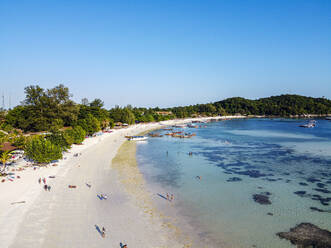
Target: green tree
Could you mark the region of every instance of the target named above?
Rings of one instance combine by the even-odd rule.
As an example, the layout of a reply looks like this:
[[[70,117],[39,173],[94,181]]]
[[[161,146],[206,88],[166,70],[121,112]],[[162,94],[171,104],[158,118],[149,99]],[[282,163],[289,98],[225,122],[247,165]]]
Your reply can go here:
[[[75,139],[73,135],[72,134],[71,130],[66,130],[63,132],[63,136],[65,140],[69,147],[70,145],[70,148],[72,144],[74,144]]]
[[[113,128],[115,124],[113,119],[110,118],[109,120],[109,124],[108,124],[110,128]]]
[[[23,106],[15,106],[11,111],[10,109],[5,117],[5,123],[6,123],[14,127],[15,128],[19,128],[23,130],[31,130],[31,126],[29,114],[27,110],[27,107]]]
[[[68,131],[68,135],[70,135],[73,139],[73,143],[75,144],[79,144],[83,142],[86,135],[86,133],[84,129],[80,126],[75,126],[73,129],[69,130]]]
[[[145,116],[145,122],[154,122],[155,121],[153,115],[152,114],[148,114],[146,115]]]
[[[133,124],[135,123],[135,117],[132,111],[128,108],[124,108],[122,111],[121,120],[122,123]]]
[[[5,122],[6,111],[1,108],[0,109],[0,124],[3,124],[1,123]]]
[[[127,106],[129,107],[121,108],[118,106],[117,106],[109,111],[109,116],[116,124],[116,122],[120,122],[130,124],[134,124],[136,119],[133,111],[134,111],[130,105]]]
[[[97,118],[90,114],[88,114],[86,118],[78,120],[77,124],[83,128],[86,132],[89,135],[95,134],[94,133],[99,131],[101,127],[100,128],[100,123]]]
[[[12,145],[20,149],[24,149],[26,142],[26,137],[22,135],[19,135],[15,137],[13,141]]]
[[[77,120],[78,108],[76,104],[70,99],[71,95],[68,88],[61,85],[61,84],[51,89],[45,90],[37,85],[35,86],[29,86],[25,88],[25,92],[26,96],[22,106],[15,107],[13,110],[9,111],[6,121],[14,127],[22,129],[26,131],[39,131],[50,130],[64,126],[72,125]]]
[[[109,117],[114,120],[115,124],[117,122],[121,122],[122,116],[122,110],[117,104],[114,109],[113,107],[109,112]]]
[[[46,139],[50,141],[51,141],[51,143],[56,145],[60,147],[62,151],[66,151],[70,148],[73,143],[69,137],[64,133],[66,132],[59,131],[55,131],[51,134],[46,136]]]
[[[39,163],[50,163],[50,162],[55,160],[62,159],[62,150],[60,146],[60,145],[53,144],[50,140],[46,139],[42,136],[36,136],[28,140],[25,147],[25,153],[27,157]]]
[[[1,153],[0,160],[3,165],[2,172],[3,173],[5,172],[7,160],[8,162],[12,157],[12,153],[9,151],[5,151]]]
[[[78,119],[85,119],[90,118],[87,116],[91,115],[97,119],[102,129],[106,128],[109,124],[109,114],[107,110],[102,108],[103,104],[103,103],[100,99],[96,99],[93,101],[88,105],[80,105],[79,113],[78,115]]]
[[[97,98],[98,99],[93,100],[90,104],[91,107],[102,108],[104,106],[104,102],[102,100]]]
[[[89,102],[87,98],[83,98],[81,101],[81,104],[85,106],[88,106],[89,104]]]
[[[51,122],[51,125],[49,129],[48,130],[52,132],[56,132],[64,126],[64,121],[61,119],[55,118],[57,119],[53,119]]]

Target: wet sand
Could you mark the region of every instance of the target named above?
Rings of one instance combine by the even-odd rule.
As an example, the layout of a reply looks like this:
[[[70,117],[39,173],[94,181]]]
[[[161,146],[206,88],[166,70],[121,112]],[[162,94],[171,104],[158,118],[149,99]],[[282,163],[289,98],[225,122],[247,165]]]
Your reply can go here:
[[[151,200],[151,194],[144,186],[144,181],[135,161],[135,144],[126,142],[125,135],[135,135],[153,129],[162,128],[166,125],[170,125],[188,122],[191,120],[173,120],[168,122],[133,125],[126,129],[116,130],[112,133],[86,139],[83,146],[75,146],[64,156],[68,159],[59,161],[58,166],[38,169],[27,168],[23,171],[15,172],[15,176],[20,175],[21,179],[16,179],[12,182],[8,181],[0,184],[0,225],[4,228],[0,228],[0,241],[1,247],[23,248],[28,247],[38,248],[43,247],[120,247],[121,242],[129,247],[152,247],[190,247],[190,242],[188,238],[183,238],[179,229],[158,211]],[[47,177],[47,184],[51,185],[51,192],[43,191],[43,185],[37,182],[40,177]],[[106,236],[102,238],[99,231],[102,227],[106,227]],[[108,200],[99,199],[100,194],[107,194]],[[25,203],[12,205],[11,202],[24,201]],[[77,157],[73,155],[78,152],[83,154]],[[67,188],[74,184],[77,188]],[[49,176],[56,176],[50,180]]]

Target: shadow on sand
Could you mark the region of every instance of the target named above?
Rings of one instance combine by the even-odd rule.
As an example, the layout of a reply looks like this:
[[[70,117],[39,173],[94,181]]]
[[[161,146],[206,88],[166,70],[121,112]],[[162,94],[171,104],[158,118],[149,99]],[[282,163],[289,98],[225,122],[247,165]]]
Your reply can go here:
[[[168,201],[168,199],[164,196],[158,193],[157,195],[162,198]]]

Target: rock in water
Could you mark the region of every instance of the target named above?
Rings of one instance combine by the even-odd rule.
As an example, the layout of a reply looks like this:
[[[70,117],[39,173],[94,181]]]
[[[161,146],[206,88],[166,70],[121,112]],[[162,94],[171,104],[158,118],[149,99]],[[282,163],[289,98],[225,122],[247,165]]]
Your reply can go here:
[[[281,238],[283,238],[288,240],[293,244],[298,246],[296,247],[305,248],[330,248],[331,246],[331,232],[327,230],[321,229],[318,227],[312,224],[308,223],[302,223],[291,229],[289,232],[281,232],[276,234]]]
[[[228,179],[227,178],[227,182],[235,182],[242,181],[242,179],[238,177],[232,177]]]
[[[271,201],[270,201],[268,196],[267,195],[259,194],[254,194],[253,197],[254,201],[260,204],[265,205],[270,205],[271,203]]]
[[[315,207],[311,207],[309,208],[313,211],[321,212],[325,213],[323,212],[327,213],[331,213],[331,209],[329,210],[325,210]]]

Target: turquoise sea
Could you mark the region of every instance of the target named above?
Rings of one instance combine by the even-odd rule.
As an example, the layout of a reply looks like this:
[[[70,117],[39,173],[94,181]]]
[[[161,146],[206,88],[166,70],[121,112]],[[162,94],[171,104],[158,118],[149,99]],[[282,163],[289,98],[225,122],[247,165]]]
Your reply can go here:
[[[204,124],[199,128],[186,128],[181,131],[197,134],[189,139],[182,139],[166,136],[155,138],[149,138],[147,142],[137,143],[137,159],[139,167],[145,178],[147,186],[152,193],[154,202],[160,210],[170,217],[175,224],[193,239],[194,247],[210,247],[245,248],[249,247],[274,248],[294,247],[289,241],[280,239],[275,233],[286,231],[298,224],[308,222],[331,231],[331,121],[317,120],[316,128],[299,128],[299,124],[304,124],[307,120],[293,119],[242,119],[240,120],[229,120]],[[271,204],[263,205],[254,201],[253,194],[261,194],[268,197]],[[167,193],[175,195],[172,203],[163,198]],[[159,130],[162,135],[170,131]]]

